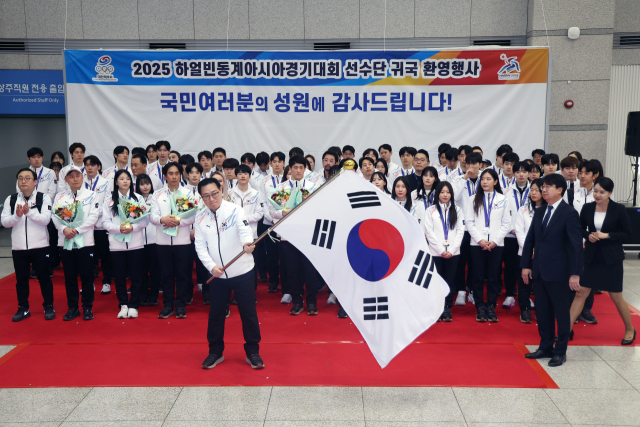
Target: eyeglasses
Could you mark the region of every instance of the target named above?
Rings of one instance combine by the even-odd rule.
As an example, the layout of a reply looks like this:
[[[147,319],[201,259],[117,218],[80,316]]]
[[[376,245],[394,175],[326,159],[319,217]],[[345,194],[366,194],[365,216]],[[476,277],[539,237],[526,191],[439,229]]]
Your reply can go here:
[[[416,161],[414,162],[421,163],[428,161],[426,160],[428,159],[417,158],[413,159]]]
[[[19,177],[18,180],[20,182],[28,182],[33,180],[33,177]]]
[[[547,184],[543,185],[541,189],[544,190],[549,190],[554,189],[557,187],[554,185],[545,185]]]
[[[208,200],[217,198],[220,194],[220,192],[218,191],[216,192],[209,193],[207,194],[203,194],[202,197],[203,200],[208,201]]]

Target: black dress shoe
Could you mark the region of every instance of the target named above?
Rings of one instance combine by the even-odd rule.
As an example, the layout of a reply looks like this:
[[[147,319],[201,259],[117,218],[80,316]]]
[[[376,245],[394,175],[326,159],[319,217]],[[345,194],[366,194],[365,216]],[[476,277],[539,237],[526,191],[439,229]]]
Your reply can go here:
[[[55,311],[53,307],[54,306],[48,306],[44,308],[45,318],[45,320],[51,320],[55,319]]]
[[[621,345],[631,345],[634,341],[636,337],[636,331],[634,328],[634,334],[632,339],[630,340],[623,339],[621,343]]]
[[[550,352],[544,352],[539,349],[534,352],[526,354],[525,357],[529,359],[531,359],[552,358],[554,353]]]
[[[14,316],[12,317],[12,321],[14,322],[18,322],[23,320],[31,316],[31,314],[28,307],[25,307],[19,306],[18,310]]]
[[[521,312],[520,321],[523,323],[530,324],[531,322],[531,313],[529,309],[523,309]]]
[[[71,308],[63,317],[63,321],[71,321],[75,319],[76,317],[80,316],[80,312],[78,308]]]
[[[83,320],[87,321],[92,320],[94,319],[94,315],[93,315],[91,307],[86,307],[84,308],[83,309]]]
[[[563,365],[566,361],[566,355],[561,356],[555,355],[551,358],[551,359],[548,364],[548,366],[553,367],[557,367]]]
[[[278,284],[274,284],[276,285],[270,285],[268,289],[268,293],[277,293],[278,291]]]

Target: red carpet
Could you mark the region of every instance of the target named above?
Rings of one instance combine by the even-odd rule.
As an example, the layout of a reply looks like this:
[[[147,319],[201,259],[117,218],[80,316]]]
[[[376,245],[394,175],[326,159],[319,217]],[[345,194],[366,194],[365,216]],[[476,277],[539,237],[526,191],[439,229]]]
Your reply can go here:
[[[290,307],[279,304],[281,294],[268,294],[266,284],[260,284],[258,292],[258,310],[262,333],[261,352],[267,368],[261,371],[251,370],[245,361],[240,319],[236,307],[231,306],[232,316],[227,319],[225,361],[213,370],[205,371],[199,368],[207,353],[206,334],[208,307],[203,305],[201,296],[197,291],[192,305],[187,307],[188,319],[156,319],[161,307],[141,307],[139,319],[117,320],[118,307],[115,293],[100,296],[100,281],[96,280],[95,320],[63,322],[62,317],[66,310],[66,297],[60,269],[54,277],[56,320],[45,322],[41,307],[42,300],[36,280],[31,281],[31,318],[19,323],[9,321],[16,309],[15,280],[13,275],[0,280],[0,345],[21,345],[0,359],[0,387],[157,386],[217,385],[346,386],[444,386],[557,388],[555,384],[538,363],[524,359],[525,344],[537,344],[539,340],[535,323],[526,325],[519,323],[519,309],[498,309],[499,324],[480,324],[475,321],[475,309],[470,305],[453,308],[453,322],[436,324],[390,363],[384,370],[380,369],[358,331],[349,319],[337,319],[338,307],[326,305],[327,292],[321,292],[318,301],[319,315],[311,318],[304,313],[296,317],[288,315]],[[599,325],[576,324],[576,338],[571,345],[618,345],[623,336],[623,326],[614,306],[607,295],[596,295],[594,313],[599,319]],[[640,317],[633,315],[634,322],[640,330]]]

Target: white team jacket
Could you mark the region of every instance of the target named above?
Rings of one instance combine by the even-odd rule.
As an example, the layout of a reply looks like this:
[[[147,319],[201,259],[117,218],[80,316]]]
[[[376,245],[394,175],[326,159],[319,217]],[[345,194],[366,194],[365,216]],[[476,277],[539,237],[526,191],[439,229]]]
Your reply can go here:
[[[230,197],[232,198],[230,202],[243,208],[246,219],[253,233],[253,238],[257,239],[257,223],[263,218],[265,207],[265,202],[262,198],[262,195],[256,190],[249,186],[247,192],[243,193],[237,186],[231,191]]]
[[[108,232],[109,246],[110,251],[121,251],[142,249],[144,245],[144,235],[145,229],[149,222],[149,218],[150,214],[137,223],[132,225],[131,242],[127,243],[116,240],[114,236],[118,234],[122,234],[120,231],[121,220],[118,214],[113,215],[111,210],[114,203],[112,196],[108,196],[104,201],[102,211],[102,227]],[[144,203],[144,199],[141,195],[134,193],[136,202]]]
[[[85,247],[94,246],[94,227],[101,213],[101,207],[96,193],[85,188],[81,188],[75,196],[71,190],[64,191],[56,195],[53,204],[53,210],[57,206],[65,206],[75,201],[82,201],[84,216],[83,224],[75,230],[79,233],[83,235],[83,242]],[[54,225],[58,231],[58,246],[62,247],[65,240],[63,231],[66,226],[62,224],[58,218],[53,215],[53,221]]]
[[[209,208],[203,208],[195,217],[195,247],[198,257],[209,272],[217,265],[223,266],[244,250],[243,244],[253,242],[252,232],[244,216],[244,212],[242,208],[224,200],[216,212],[212,212]],[[228,268],[221,278],[233,278],[251,271],[254,267],[254,262],[252,254],[245,254]]]
[[[144,245],[156,244],[156,239],[157,239],[156,235],[157,231],[156,230],[157,226],[149,221],[147,224],[143,233]],[[152,209],[152,202],[153,194],[150,194],[147,199],[144,199],[148,209]]]
[[[432,256],[441,257],[445,249],[443,243],[445,239],[444,230],[441,217],[435,205],[431,205],[426,211],[424,219],[424,229],[426,237],[430,247]],[[460,248],[465,230],[463,213],[461,208],[456,205],[456,212],[457,218],[455,228],[448,230],[448,237],[449,245],[447,250],[454,256],[460,254]],[[449,210],[451,205],[449,202],[447,205],[439,204],[443,214],[448,220]]]
[[[529,210],[529,204],[527,203],[523,206],[521,206],[516,215],[515,227],[516,235],[518,241],[519,247],[518,255],[521,257],[526,237],[530,227],[535,211],[535,209],[532,211]]]
[[[36,196],[37,192],[34,190],[28,201],[20,191],[17,196],[16,207],[28,203],[30,210],[27,214],[20,217],[15,213],[11,214],[10,200],[11,196],[6,197],[1,216],[1,223],[6,228],[12,228],[11,240],[12,244],[12,250],[25,250],[42,248],[49,246],[49,238],[47,226],[50,221],[52,213],[52,203],[50,197],[46,194],[43,195],[43,204],[40,212],[35,208]]]
[[[119,170],[116,165],[113,166],[103,171],[102,176],[105,179],[109,181],[108,191],[111,193],[113,191],[114,187],[114,183],[115,173]],[[127,165],[124,169],[128,171],[131,175],[133,175],[131,171],[129,166]]]
[[[83,178],[84,182],[84,188],[95,192],[100,206],[100,215],[96,223],[95,228],[97,230],[102,230],[102,206],[104,202],[105,198],[109,197],[112,190],[109,190],[109,181],[102,176],[98,174],[93,180],[89,179],[85,174]]]
[[[508,198],[509,208],[511,216],[511,226],[506,238],[516,238],[517,236],[512,234],[510,230],[515,230],[515,226],[518,212],[521,207],[528,204],[529,200],[530,185],[527,181],[527,186],[523,194],[521,196],[516,184],[514,183],[508,191],[502,191]]]
[[[178,236],[174,238],[162,232],[164,225],[160,223],[161,217],[171,214],[170,190],[166,187],[154,192],[151,198],[152,208],[150,222],[156,225],[156,244],[161,245],[187,245],[191,243],[190,236],[190,229],[195,220],[195,215],[181,221],[179,228]],[[186,196],[191,200],[195,200],[190,191],[184,187],[180,187],[175,191]]]
[[[35,191],[40,192],[49,196],[52,201],[57,191],[57,184],[55,172],[52,170],[43,166],[36,170],[31,166],[29,166],[29,170],[30,169],[36,172],[37,177],[37,181]],[[16,192],[20,192],[17,181],[16,182]]]
[[[478,246],[478,242],[482,240],[486,240],[494,242],[498,246],[503,246],[505,237],[511,228],[511,219],[508,204],[507,197],[497,192],[485,193],[485,201],[488,195],[489,199],[493,201],[490,216],[489,236],[482,231],[485,227],[485,217],[483,205],[479,207],[477,215],[474,211],[472,198],[466,206],[465,219],[465,226],[471,237],[470,245],[474,246]],[[495,194],[495,199],[492,195]]]

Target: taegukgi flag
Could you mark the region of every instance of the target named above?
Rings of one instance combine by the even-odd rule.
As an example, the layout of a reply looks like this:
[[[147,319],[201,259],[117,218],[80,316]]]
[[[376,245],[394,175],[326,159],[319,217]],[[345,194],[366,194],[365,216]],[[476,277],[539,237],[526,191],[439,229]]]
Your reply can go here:
[[[448,285],[438,274],[432,261],[427,243],[418,222],[401,206],[354,172],[344,171],[277,227],[277,232],[307,256],[326,281],[365,339],[378,363],[383,368],[402,350],[439,319],[444,307],[444,300],[449,291]]]

